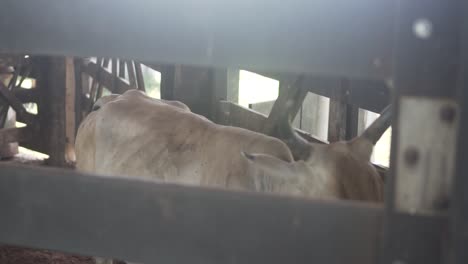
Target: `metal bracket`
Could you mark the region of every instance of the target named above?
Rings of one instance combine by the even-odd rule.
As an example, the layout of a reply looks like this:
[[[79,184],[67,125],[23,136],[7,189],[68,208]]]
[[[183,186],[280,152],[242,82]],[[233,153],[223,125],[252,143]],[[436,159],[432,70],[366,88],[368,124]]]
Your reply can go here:
[[[396,168],[396,176],[395,210],[415,214],[430,214],[443,211],[448,207],[448,202],[454,171],[454,161],[456,146],[456,139],[458,123],[458,106],[455,100],[414,97],[401,97],[400,102],[400,108],[398,121],[399,133]]]

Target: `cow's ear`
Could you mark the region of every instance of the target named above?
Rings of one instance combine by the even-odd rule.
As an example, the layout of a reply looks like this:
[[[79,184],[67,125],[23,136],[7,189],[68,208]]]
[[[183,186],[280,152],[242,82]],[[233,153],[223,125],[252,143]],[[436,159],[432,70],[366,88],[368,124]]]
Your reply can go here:
[[[289,162],[282,160],[270,155],[262,154],[254,154],[242,152],[242,156],[247,160],[248,166],[248,173],[252,178],[257,191],[282,191],[278,189],[292,188],[299,183],[300,176],[303,174],[304,170],[303,162]]]

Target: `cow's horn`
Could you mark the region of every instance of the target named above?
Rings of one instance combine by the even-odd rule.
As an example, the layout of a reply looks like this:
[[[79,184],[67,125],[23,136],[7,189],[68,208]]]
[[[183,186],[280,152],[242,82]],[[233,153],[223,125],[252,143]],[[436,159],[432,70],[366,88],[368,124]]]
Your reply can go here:
[[[295,160],[305,160],[309,158],[312,152],[312,145],[298,134],[291,125],[290,118],[285,118],[279,123],[278,129],[279,137],[287,144],[291,151],[293,155]]]

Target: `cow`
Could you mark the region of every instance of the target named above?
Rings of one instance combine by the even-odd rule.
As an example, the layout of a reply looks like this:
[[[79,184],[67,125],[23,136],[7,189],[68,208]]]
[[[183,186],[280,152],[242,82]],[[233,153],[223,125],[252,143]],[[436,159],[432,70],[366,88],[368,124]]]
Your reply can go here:
[[[148,177],[163,182],[251,191],[269,192],[281,195],[289,195],[323,199],[346,199],[379,203],[383,201],[383,181],[371,163],[370,158],[374,145],[390,124],[390,107],[361,135],[349,141],[337,142],[329,144],[316,144],[304,141],[287,123],[283,140],[237,127],[222,126],[190,111],[189,107],[180,102],[155,99],[138,90],[130,90],[121,95],[112,94],[101,98],[93,105],[93,110],[83,121],[78,129],[75,146],[76,156],[76,166],[78,170],[95,174],[137,177]]]

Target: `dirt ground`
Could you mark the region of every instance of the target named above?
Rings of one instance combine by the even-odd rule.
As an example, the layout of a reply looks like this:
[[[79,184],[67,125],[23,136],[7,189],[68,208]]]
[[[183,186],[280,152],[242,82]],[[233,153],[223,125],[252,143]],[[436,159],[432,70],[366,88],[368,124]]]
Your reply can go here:
[[[93,258],[74,255],[70,255],[62,253],[49,251],[45,250],[38,250],[18,247],[12,246],[0,245],[0,264],[95,264]]]

